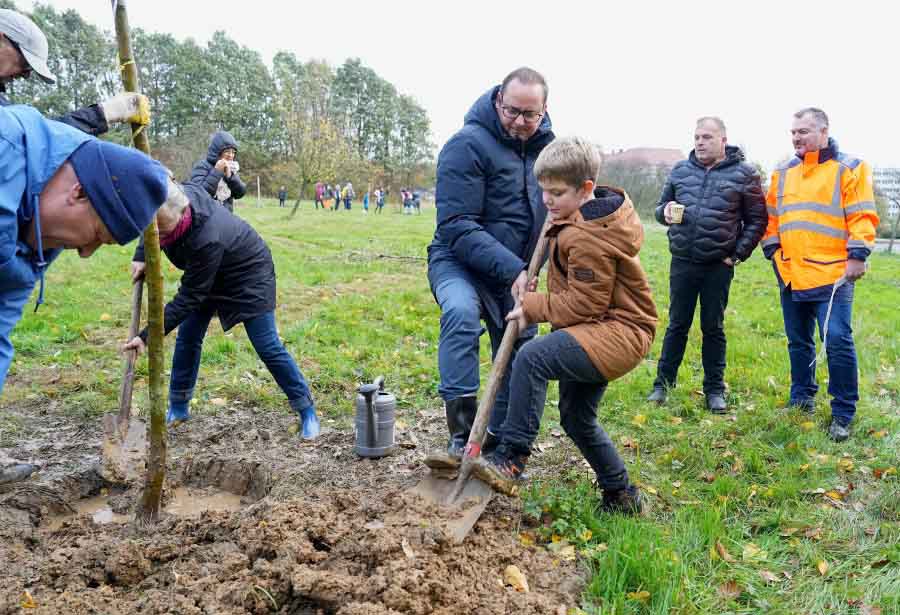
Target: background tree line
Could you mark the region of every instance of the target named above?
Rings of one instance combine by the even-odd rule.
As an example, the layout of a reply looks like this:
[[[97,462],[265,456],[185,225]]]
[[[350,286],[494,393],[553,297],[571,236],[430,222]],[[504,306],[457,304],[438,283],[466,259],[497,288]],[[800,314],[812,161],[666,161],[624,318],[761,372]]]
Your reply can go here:
[[[284,184],[294,198],[302,191],[309,198],[315,181],[340,182],[352,181],[358,193],[368,185],[389,187],[395,195],[401,186],[432,186],[434,181],[434,146],[430,141],[430,122],[425,111],[412,97],[403,94],[358,59],[349,59],[336,69],[320,59],[304,61],[289,52],[278,52],[269,68],[258,52],[238,44],[220,31],[203,47],[190,38],[181,42],[169,34],[144,32],[137,27],[132,33],[143,93],[150,98],[153,117],[149,134],[154,154],[179,177],[186,178],[193,162],[205,156],[210,135],[219,128],[230,131],[240,143],[241,174],[250,185],[260,176],[263,194],[273,194]],[[101,100],[121,90],[115,45],[111,32],[86,23],[74,9],[60,12],[50,6],[36,5],[31,17],[48,36],[51,66],[58,83],[49,86],[37,79],[19,80],[8,86],[11,100],[32,105],[51,117]],[[124,143],[130,136],[123,127],[110,134],[109,138]],[[0,0],[0,7],[16,9],[10,0]]]

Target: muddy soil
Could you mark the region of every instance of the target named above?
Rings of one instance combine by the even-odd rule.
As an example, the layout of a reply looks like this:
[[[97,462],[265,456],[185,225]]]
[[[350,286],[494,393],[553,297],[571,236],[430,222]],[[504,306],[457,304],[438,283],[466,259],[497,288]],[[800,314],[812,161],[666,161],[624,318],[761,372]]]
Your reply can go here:
[[[105,495],[113,512],[128,515],[140,488],[108,484],[101,475],[100,454],[103,434],[99,419],[75,420],[56,402],[2,410],[13,414],[21,427],[12,446],[0,450],[11,457],[39,463],[42,470],[24,482],[0,489],[0,613],[21,613],[25,604],[35,613],[274,613],[362,615],[388,613],[518,613],[562,613],[579,602],[585,572],[539,546],[524,546],[517,535],[523,521],[518,501],[496,496],[465,542],[455,545],[444,530],[445,512],[406,492],[423,476],[422,458],[441,440],[445,429],[441,409],[423,409],[400,419],[395,453],[379,460],[360,459],[353,451],[355,436],[345,422],[326,421],[324,434],[313,443],[299,441],[287,428],[296,420],[286,414],[262,412],[236,403],[212,413],[197,413],[193,421],[170,432],[167,497],[185,489],[223,491],[242,496],[243,510],[203,512],[199,517],[168,515],[152,529],[119,523],[97,523],[88,515],[76,515],[72,504],[90,496]],[[531,589],[526,594],[504,584],[503,573],[509,564],[522,570]],[[562,453],[551,465],[572,461],[561,444],[548,443]]]

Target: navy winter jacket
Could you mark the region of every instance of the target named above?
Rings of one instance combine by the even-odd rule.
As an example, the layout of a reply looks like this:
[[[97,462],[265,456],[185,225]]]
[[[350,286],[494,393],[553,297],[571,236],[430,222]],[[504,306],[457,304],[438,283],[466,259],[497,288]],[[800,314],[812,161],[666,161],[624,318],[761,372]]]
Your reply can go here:
[[[215,169],[215,165],[224,150],[230,148],[237,152],[238,144],[232,135],[225,131],[217,131],[212,138],[208,150],[207,158],[196,162],[193,167],[189,183],[199,186],[215,199],[219,181],[225,179],[226,183],[231,191],[231,197],[221,202],[229,211],[233,211],[233,200],[242,198],[246,192],[246,186],[235,171],[230,178],[226,178],[223,172]]]
[[[688,159],[677,163],[669,175],[655,213],[657,220],[665,225],[664,209],[669,200],[685,205],[683,223],[670,225],[668,231],[670,252],[673,256],[699,263],[721,262],[728,257],[747,260],[761,239],[767,224],[767,212],[759,174],[755,167],[744,161],[744,156],[739,147],[726,146],[726,158],[708,170],[699,162],[692,151]]]
[[[480,97],[465,116],[464,126],[445,144],[438,158],[436,192],[437,224],[433,240],[428,249],[429,281],[433,291],[443,280],[454,276],[460,264],[466,267],[484,306],[485,315],[499,327],[503,327],[505,314],[512,306],[510,289],[517,276],[526,268],[546,217],[541,191],[533,172],[534,163],[541,150],[554,139],[549,116],[545,114],[536,133],[526,143],[510,137],[502,127],[494,105],[500,87],[496,86]]]

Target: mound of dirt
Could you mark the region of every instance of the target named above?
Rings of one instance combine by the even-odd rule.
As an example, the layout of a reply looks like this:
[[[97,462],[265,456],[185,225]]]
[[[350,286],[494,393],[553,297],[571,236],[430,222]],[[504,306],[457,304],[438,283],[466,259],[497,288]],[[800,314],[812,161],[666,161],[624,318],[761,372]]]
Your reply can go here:
[[[314,497],[275,503],[267,498],[238,513],[207,513],[198,519],[168,518],[151,531],[120,525],[97,526],[83,517],[27,547],[6,551],[11,560],[0,576],[0,613],[19,613],[26,588],[35,601],[35,613],[273,613],[361,615],[406,613],[433,614],[563,613],[578,601],[582,580],[571,562],[555,559],[548,550],[520,545],[508,516],[485,515],[464,543],[454,545],[441,528],[441,512],[422,500],[398,490],[379,498],[349,490],[336,490]],[[526,576],[531,591],[524,593],[503,584],[503,570],[512,563]]]

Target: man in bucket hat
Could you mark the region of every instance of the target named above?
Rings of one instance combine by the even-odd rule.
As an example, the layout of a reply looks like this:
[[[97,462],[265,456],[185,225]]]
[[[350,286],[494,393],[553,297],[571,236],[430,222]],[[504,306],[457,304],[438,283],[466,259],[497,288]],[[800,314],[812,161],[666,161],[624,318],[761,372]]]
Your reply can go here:
[[[24,307],[36,285],[41,282],[37,305],[43,303],[45,270],[63,249],[77,249],[81,257],[88,258],[103,244],[126,244],[138,237],[166,198],[168,173],[164,167],[139,151],[99,140],[61,123],[45,119],[35,109],[25,106],[0,106],[0,393],[13,357],[11,332],[22,316]],[[28,464],[0,462],[0,484],[25,479],[35,469]]]

